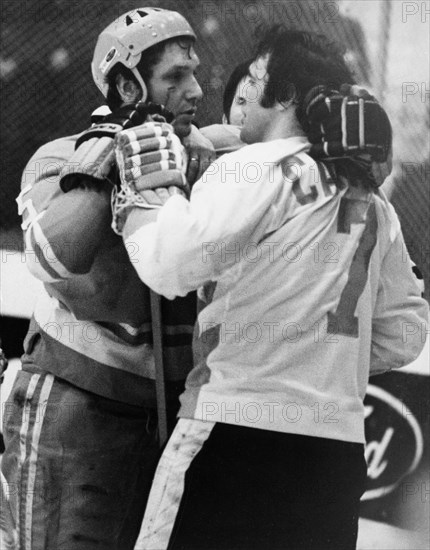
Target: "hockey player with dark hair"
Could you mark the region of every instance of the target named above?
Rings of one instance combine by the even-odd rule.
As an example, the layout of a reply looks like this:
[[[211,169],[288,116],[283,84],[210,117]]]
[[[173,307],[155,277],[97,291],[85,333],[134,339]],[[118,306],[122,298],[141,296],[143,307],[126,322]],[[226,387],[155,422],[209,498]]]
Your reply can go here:
[[[241,138],[248,145],[215,161],[192,189],[189,200],[179,195],[167,197],[163,206],[154,207],[140,194],[146,190],[145,180],[121,174],[123,199],[119,205],[124,242],[139,244],[134,265],[141,279],[157,292],[171,299],[198,288],[208,303],[198,317],[199,332],[195,347],[196,365],[188,377],[177,424],[160,460],[136,548],[180,550],[289,548],[307,550],[355,549],[359,506],[366,478],[364,451],[364,398],[369,375],[404,366],[416,358],[424,345],[420,330],[405,342],[403,324],[426,325],[428,309],[405,248],[398,218],[373,176],[370,163],[387,161],[391,143],[391,129],[384,113],[377,127],[363,125],[365,110],[382,115],[372,97],[344,97],[339,88],[352,79],[340,53],[322,37],[310,33],[289,31],[278,25],[263,35],[248,74],[256,100],[244,102]],[[129,132],[123,130],[116,145],[117,162],[122,162]],[[328,140],[330,113],[334,113],[337,131]]]
[[[5,411],[6,450],[1,468],[9,485],[10,501],[19,543],[23,548],[90,548],[94,546],[116,549],[132,548],[137,535],[158,453],[153,326],[148,289],[135,273],[133,254],[140,255],[137,243],[124,243],[112,230],[111,194],[115,194],[115,229],[122,225],[129,211],[131,192],[116,189],[119,177],[148,185],[139,193],[139,201],[158,209],[180,187],[188,187],[216,155],[213,148],[192,125],[201,91],[194,74],[198,64],[193,31],[181,14],[156,8],[141,8],[124,14],[101,33],[94,52],[93,75],[112,112],[100,118],[84,133],[57,140],[42,147],[31,159],[23,175],[22,190],[18,201],[23,220],[28,266],[33,274],[44,282],[45,291],[36,308],[26,341],[23,362]],[[172,426],[185,377],[192,366],[191,339],[195,315],[195,298],[191,295],[171,301],[162,299],[162,336],[168,415]],[[336,118],[325,137],[338,130],[340,118]],[[331,113],[321,112],[323,123],[331,121]],[[130,130],[125,139],[121,134],[125,127]]]

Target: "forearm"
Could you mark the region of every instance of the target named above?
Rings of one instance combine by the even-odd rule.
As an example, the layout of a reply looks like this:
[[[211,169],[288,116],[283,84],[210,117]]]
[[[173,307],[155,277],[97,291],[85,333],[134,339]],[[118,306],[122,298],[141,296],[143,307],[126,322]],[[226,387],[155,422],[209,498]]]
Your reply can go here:
[[[418,357],[424,346],[428,329],[428,321],[429,307],[427,302],[423,297],[424,286],[422,280],[418,279],[414,270],[414,265],[408,255],[405,243],[399,227],[397,218],[393,212],[393,218],[396,223],[398,233],[385,256],[379,278],[379,288],[372,321],[371,371],[376,371],[399,368],[407,365]]]
[[[184,296],[199,286],[199,270],[195,265],[198,254],[191,252],[197,246],[192,236],[186,230],[187,223],[185,218],[182,227],[179,223],[179,217],[170,220],[170,228],[177,227],[171,232],[165,233],[165,238],[160,239],[160,231],[164,232],[157,220],[161,209],[150,209],[134,208],[129,214],[125,223],[123,235],[125,247],[129,251],[133,251],[133,265],[140,279],[152,289],[170,299],[179,296]],[[209,275],[205,274],[203,279]]]

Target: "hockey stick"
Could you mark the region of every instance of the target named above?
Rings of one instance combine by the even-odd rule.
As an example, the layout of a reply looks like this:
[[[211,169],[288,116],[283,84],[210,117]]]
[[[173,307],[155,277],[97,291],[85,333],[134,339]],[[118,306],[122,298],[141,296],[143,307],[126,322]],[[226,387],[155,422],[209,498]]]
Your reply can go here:
[[[168,438],[167,416],[165,378],[164,373],[163,348],[162,322],[161,307],[161,297],[151,290],[150,295],[151,310],[152,322],[153,348],[155,363],[155,378],[157,406],[159,442],[161,448]]]

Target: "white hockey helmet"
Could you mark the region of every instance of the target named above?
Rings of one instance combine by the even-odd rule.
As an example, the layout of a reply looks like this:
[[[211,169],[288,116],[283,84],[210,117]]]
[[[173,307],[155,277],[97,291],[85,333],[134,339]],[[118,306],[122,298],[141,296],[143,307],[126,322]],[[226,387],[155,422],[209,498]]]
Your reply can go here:
[[[189,37],[196,39],[195,33],[185,18],[177,12],[154,7],[145,7],[132,10],[120,16],[101,32],[96,43],[92,63],[92,74],[95,83],[105,97],[107,97],[108,89],[107,76],[114,66],[120,63],[132,71],[142,88],[143,93],[142,102],[147,99],[147,88],[139,72],[136,67],[140,60],[143,52],[156,44],[175,37]]]

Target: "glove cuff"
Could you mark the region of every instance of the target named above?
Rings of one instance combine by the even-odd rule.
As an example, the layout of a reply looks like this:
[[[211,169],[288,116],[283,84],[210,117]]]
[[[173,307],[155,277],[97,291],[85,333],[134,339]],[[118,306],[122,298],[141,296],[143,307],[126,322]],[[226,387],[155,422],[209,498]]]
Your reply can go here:
[[[148,117],[158,117],[168,122],[173,120],[173,114],[162,105],[149,102],[139,102],[135,104],[126,105],[107,115],[101,123],[93,125],[79,136],[75,146],[75,152],[71,159],[64,165],[60,173],[60,186],[63,192],[67,192],[74,188],[89,184],[105,185],[115,164],[114,139],[117,133],[124,129],[133,127],[144,123]]]
[[[86,185],[89,182],[98,185],[105,184],[112,169],[115,163],[114,142],[112,138],[105,134],[103,137],[93,137],[83,142],[75,152],[67,163],[63,167],[60,173],[60,186],[63,192],[67,192],[74,188],[82,186],[83,181]]]

